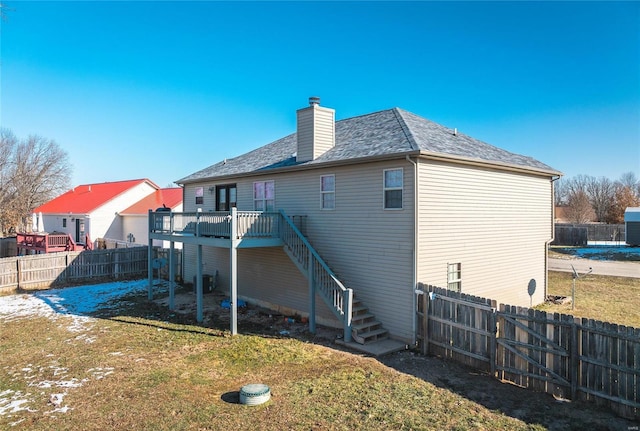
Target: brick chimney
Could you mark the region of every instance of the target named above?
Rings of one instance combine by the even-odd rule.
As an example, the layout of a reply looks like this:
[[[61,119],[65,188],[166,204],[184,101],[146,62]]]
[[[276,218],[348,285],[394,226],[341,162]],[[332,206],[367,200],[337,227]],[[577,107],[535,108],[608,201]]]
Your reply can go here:
[[[313,160],[320,156],[335,146],[335,110],[328,108],[320,107],[320,97],[309,97],[309,107],[297,110],[297,154],[296,158],[297,162],[304,162]]]

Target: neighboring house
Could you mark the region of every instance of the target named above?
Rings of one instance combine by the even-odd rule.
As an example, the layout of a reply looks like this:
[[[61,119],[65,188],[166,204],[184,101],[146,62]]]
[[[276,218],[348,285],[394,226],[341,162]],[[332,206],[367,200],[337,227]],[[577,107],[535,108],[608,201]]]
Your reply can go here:
[[[572,210],[569,206],[565,205],[556,205],[555,208],[555,223],[562,224],[574,224],[575,216],[571,214],[573,213],[575,214],[575,210]],[[593,223],[597,223],[597,217],[594,210],[590,207],[583,216],[587,219],[587,221],[579,224]]]
[[[187,238],[179,232],[169,237],[166,221],[162,235],[158,229],[153,237],[184,243],[184,279],[189,280],[201,271],[210,274],[218,271],[220,285],[229,284],[244,300],[284,312],[315,315],[322,324],[348,326],[357,332],[365,319],[356,321],[357,315],[374,315],[391,337],[409,343],[416,342],[416,289],[419,281],[524,307],[544,302],[547,286],[547,246],[553,236],[553,181],[562,173],[534,159],[506,151],[398,108],[336,121],[334,110],[319,106],[319,99],[311,98],[310,106],[297,111],[297,132],[238,157],[227,159],[177,181],[184,187],[184,210],[205,215],[229,211],[283,211],[287,218],[268,222],[279,225],[281,243],[275,238],[260,247],[232,234],[231,242],[216,238],[214,222],[210,237]],[[305,222],[298,226],[308,241],[344,286],[351,289],[357,301],[352,311],[354,319],[337,320],[330,307],[319,301],[314,313],[308,313],[316,292],[305,276],[304,266],[289,259],[295,252],[281,232],[289,217]],[[340,312],[350,316],[350,309],[343,304]],[[231,217],[229,223],[240,223],[245,219]]]
[[[148,196],[155,194],[159,187],[148,179],[131,180],[81,185],[74,188],[46,203],[34,209],[34,213],[43,215],[44,231],[51,233],[56,232],[70,234],[77,243],[84,243],[87,233],[92,241],[103,238],[126,241],[126,234],[123,228],[123,218],[118,214]]]
[[[640,207],[628,207],[625,211],[624,217],[625,227],[625,240],[626,244],[634,246],[640,246]]]
[[[158,189],[133,205],[119,212],[122,222],[122,231],[125,241],[141,244],[149,244],[149,233],[148,218],[149,210],[155,211],[161,208],[170,211],[180,212],[183,211],[182,196],[182,188],[172,188]],[[169,244],[165,242],[156,240],[152,245],[161,247],[168,248]]]

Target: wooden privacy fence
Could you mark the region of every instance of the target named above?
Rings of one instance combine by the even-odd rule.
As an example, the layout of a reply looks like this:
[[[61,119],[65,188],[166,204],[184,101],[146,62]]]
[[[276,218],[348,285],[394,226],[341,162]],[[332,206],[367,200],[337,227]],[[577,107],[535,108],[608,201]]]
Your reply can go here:
[[[0,289],[9,291],[19,289],[38,289],[77,283],[92,279],[117,279],[147,276],[148,260],[148,250],[147,246],[133,248],[52,253],[6,258],[0,259]]]
[[[423,353],[445,357],[486,372],[499,379],[538,391],[550,393],[557,397],[569,399],[594,401],[599,404],[604,404],[623,417],[634,419],[640,419],[640,329],[559,314],[500,304],[498,309],[496,301],[463,294],[433,286],[421,285],[417,311],[419,321],[418,338]]]
[[[625,224],[606,224],[598,223],[576,224],[566,224],[556,223],[554,226],[554,240],[551,245],[580,246],[586,246],[588,241],[595,242],[618,242],[625,245]]]
[[[16,256],[17,254],[17,248],[16,237],[15,236],[9,237],[0,238],[0,258]]]

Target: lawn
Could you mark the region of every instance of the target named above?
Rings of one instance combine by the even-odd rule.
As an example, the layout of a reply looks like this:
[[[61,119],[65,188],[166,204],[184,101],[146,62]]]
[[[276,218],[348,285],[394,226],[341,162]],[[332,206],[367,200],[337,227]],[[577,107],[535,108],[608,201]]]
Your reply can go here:
[[[281,337],[273,329],[239,321],[239,335],[232,337],[215,316],[207,316],[205,326],[194,323],[193,316],[178,314],[147,300],[143,290],[135,290],[119,298],[97,299],[63,290],[46,297],[38,307],[27,306],[34,296],[0,298],[0,429],[31,430],[373,430],[462,430],[627,429],[635,424],[587,404],[557,401],[549,395],[533,393],[436,358],[426,358],[407,350],[378,360],[341,350],[330,340],[317,338],[300,327]],[[248,383],[262,383],[271,387],[271,400],[257,407],[238,404],[238,390]],[[98,297],[110,289],[95,290]],[[75,308],[72,297],[83,303]]]
[[[562,305],[546,303],[535,308],[549,312],[555,312],[573,315],[577,317],[586,318],[640,328],[640,278],[631,278],[591,275],[576,280],[575,299],[575,309],[570,302]],[[573,281],[571,273],[559,272],[549,272],[549,284],[547,294],[551,295],[571,297]]]

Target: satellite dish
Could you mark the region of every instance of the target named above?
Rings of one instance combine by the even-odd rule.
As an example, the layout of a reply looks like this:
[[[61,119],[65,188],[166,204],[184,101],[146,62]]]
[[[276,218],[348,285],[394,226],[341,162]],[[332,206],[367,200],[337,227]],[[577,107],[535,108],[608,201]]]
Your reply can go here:
[[[534,294],[535,293],[537,284],[535,279],[531,279],[528,284],[528,293],[531,298]]]

